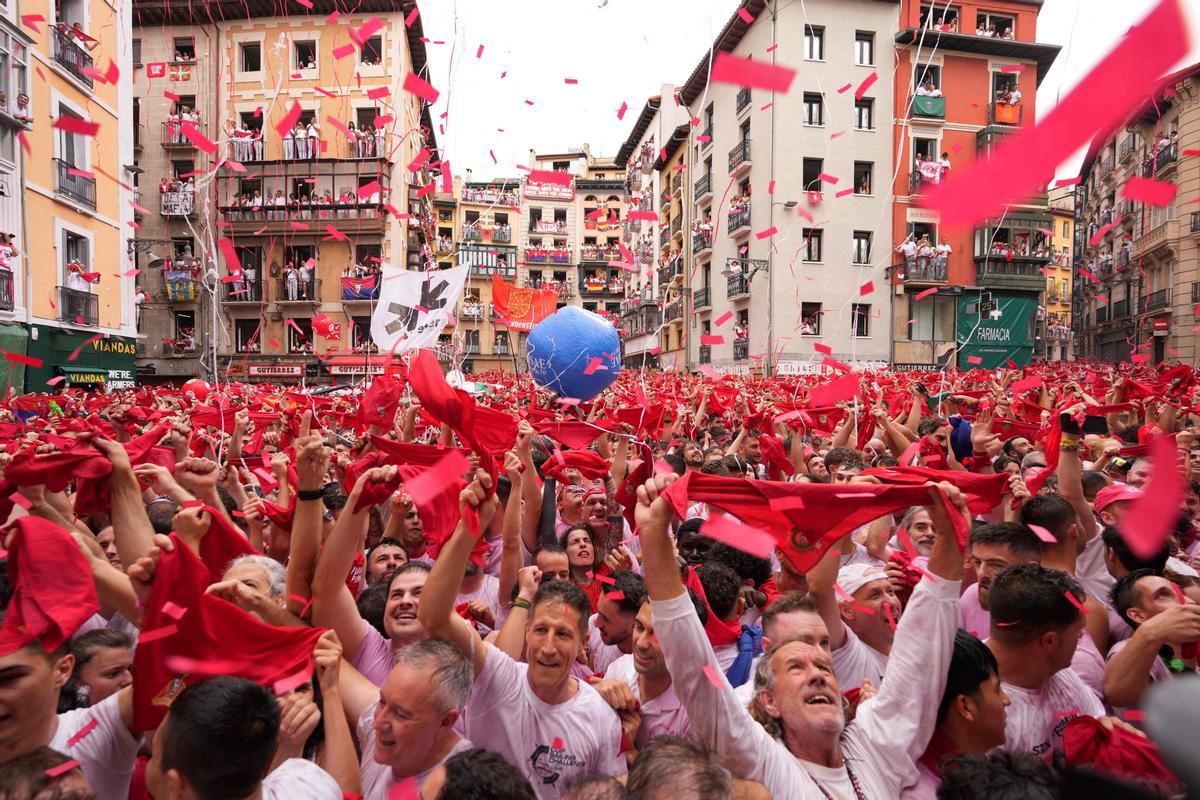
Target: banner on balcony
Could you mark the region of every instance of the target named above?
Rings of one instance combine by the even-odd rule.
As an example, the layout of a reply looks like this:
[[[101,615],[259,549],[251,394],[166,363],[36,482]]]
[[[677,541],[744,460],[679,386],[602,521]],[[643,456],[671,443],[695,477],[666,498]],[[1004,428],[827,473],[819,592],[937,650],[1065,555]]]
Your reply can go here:
[[[998,315],[991,312],[979,315],[979,295],[963,295],[958,298],[957,318],[958,368],[963,369],[991,369],[1004,368],[1009,360],[1021,367],[1030,363],[1033,352],[1033,334],[1038,306],[1038,297],[1026,295],[1003,295],[992,291],[990,296]]]
[[[432,347],[450,320],[450,316],[461,295],[470,270],[469,265],[427,273],[420,271],[403,271],[383,279],[378,302],[372,315],[371,330],[372,341],[383,351],[396,352]]]
[[[148,78],[161,78],[165,76],[167,71],[167,66],[165,62],[151,62],[146,65],[147,75]]]
[[[170,79],[173,81],[190,81],[192,77],[192,65],[182,65],[174,64],[170,66]]]
[[[172,302],[195,302],[197,293],[197,283],[195,273],[191,270],[169,270],[166,274],[166,287],[168,300]]]
[[[342,277],[342,300],[368,300],[375,296],[378,276],[374,274],[363,277]]]
[[[558,295],[557,290],[540,288],[516,288],[493,276],[492,281],[494,307],[497,315],[510,330],[528,332],[538,323],[555,312],[557,307]]]

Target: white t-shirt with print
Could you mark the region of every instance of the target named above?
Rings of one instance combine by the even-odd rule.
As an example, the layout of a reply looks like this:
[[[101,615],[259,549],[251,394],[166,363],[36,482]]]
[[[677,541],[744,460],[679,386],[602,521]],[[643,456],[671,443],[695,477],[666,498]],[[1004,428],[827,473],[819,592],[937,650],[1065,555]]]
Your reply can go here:
[[[643,700],[632,653],[615,660],[609,667],[604,678],[624,681],[629,686],[634,697],[640,704],[641,724],[635,746],[640,749],[653,740],[665,735],[691,739],[691,731],[686,712],[675,693],[673,686],[669,686],[662,694],[649,701]]]
[[[1002,688],[1012,702],[1007,710],[1005,748],[1015,753],[1032,755],[1047,761],[1063,753],[1063,731],[1070,720],[1079,716],[1103,717],[1105,713],[1103,706],[1079,676],[1070,669],[1064,669],[1054,674],[1040,689],[1034,690],[1017,687],[1002,681]]]
[[[373,724],[374,716],[380,701],[376,701],[364,711],[357,721],[356,733],[362,754],[360,758],[360,771],[362,782],[363,800],[388,800],[390,789],[399,782],[393,775],[392,769],[387,765],[375,761],[373,755],[376,742],[376,735]],[[459,737],[457,742],[444,758],[425,771],[413,777],[418,792],[435,768],[454,755],[465,750],[475,747],[466,737]]]
[[[466,734],[475,741],[488,743],[489,748],[504,757],[527,777],[540,800],[559,800],[579,776],[591,773],[615,776],[627,773],[626,760],[620,751],[622,732],[619,718],[594,688],[580,681],[575,695],[564,703],[548,705],[533,693],[528,680],[528,664],[515,661],[495,647],[486,646],[485,664],[476,677],[466,708]]]
[[[98,800],[126,800],[141,738],[133,735],[122,721],[119,708],[119,694],[114,694],[93,706],[69,711],[58,715],[57,728],[49,746],[53,749],[79,762],[82,770]],[[96,727],[70,746],[69,741],[92,721],[97,723]]]
[[[300,758],[293,758],[285,761],[263,779],[262,786],[262,800],[342,800],[343,794],[340,787],[334,778],[314,763]]]
[[[832,662],[839,686],[844,691],[861,687],[864,680],[868,680],[876,688],[880,687],[888,661],[888,657],[861,641],[854,633],[851,628],[843,623],[846,640],[840,648],[832,651]]]

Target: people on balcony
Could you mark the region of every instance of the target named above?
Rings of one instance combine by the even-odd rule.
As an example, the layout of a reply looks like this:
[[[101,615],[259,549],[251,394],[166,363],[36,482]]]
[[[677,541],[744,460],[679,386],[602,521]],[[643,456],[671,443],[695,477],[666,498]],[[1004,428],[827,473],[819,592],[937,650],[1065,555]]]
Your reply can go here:
[[[932,77],[927,75],[922,82],[917,88],[916,92],[917,96],[940,98],[944,96],[941,89],[936,87],[933,82]]]
[[[935,256],[937,265],[941,268],[948,265],[949,258],[953,250],[951,246],[946,239],[942,237],[935,249]]]
[[[906,264],[911,265],[915,260],[918,247],[913,235],[910,234],[894,249],[901,254]]]
[[[734,196],[730,204],[730,215],[736,215],[744,210],[748,210],[750,206],[750,194],[748,190],[745,192],[741,192]]]
[[[11,272],[15,263],[16,265],[19,251],[13,243],[13,234],[0,232],[0,269]]]
[[[22,93],[17,96],[16,104],[13,115],[17,120],[27,124],[32,124],[33,118],[31,110],[29,97],[26,94]]]
[[[248,301],[255,301],[259,299],[258,271],[257,266],[254,262],[250,261],[242,264],[242,274],[244,282],[244,294],[241,296]]]
[[[75,291],[84,292],[91,292],[91,281],[88,276],[93,275],[84,264],[77,259],[73,258],[68,262],[65,281],[67,288]]]
[[[1022,94],[1016,84],[1012,83],[1011,85],[1001,85],[997,90],[995,98],[996,105],[1004,105],[1015,106],[1021,103],[1022,98]]]
[[[748,329],[746,325],[740,322],[734,324],[733,331],[735,340],[742,341],[748,340]]]

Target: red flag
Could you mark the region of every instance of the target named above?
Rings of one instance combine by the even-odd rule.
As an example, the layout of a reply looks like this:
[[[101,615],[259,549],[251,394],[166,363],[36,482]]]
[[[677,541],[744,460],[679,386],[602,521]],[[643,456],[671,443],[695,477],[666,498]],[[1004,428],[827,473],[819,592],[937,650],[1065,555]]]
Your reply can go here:
[[[506,283],[497,276],[492,275],[493,301],[496,311],[510,330],[528,332],[539,322],[555,312],[558,299],[557,291],[551,289],[531,288],[516,288]]]

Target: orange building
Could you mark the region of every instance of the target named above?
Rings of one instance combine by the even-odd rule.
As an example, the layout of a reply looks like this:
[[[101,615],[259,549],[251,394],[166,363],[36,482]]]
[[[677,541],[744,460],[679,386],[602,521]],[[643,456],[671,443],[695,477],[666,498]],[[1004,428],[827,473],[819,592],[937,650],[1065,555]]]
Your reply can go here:
[[[986,154],[1004,137],[1035,123],[1037,87],[1058,54],[1058,46],[1036,43],[1036,26],[1042,0],[1000,0],[985,3],[903,0],[896,38],[897,64],[894,87],[894,150],[898,155],[893,204],[893,331],[892,360],[899,368],[932,369],[947,365],[996,367],[1008,361],[1025,364],[1033,357],[1038,308],[1052,254],[1046,232],[1053,226],[1044,195],[1011,205],[1002,220],[991,220],[972,229],[942,230],[938,213],[921,206],[920,198],[932,186]],[[916,295],[933,287],[937,292],[917,302]]]

